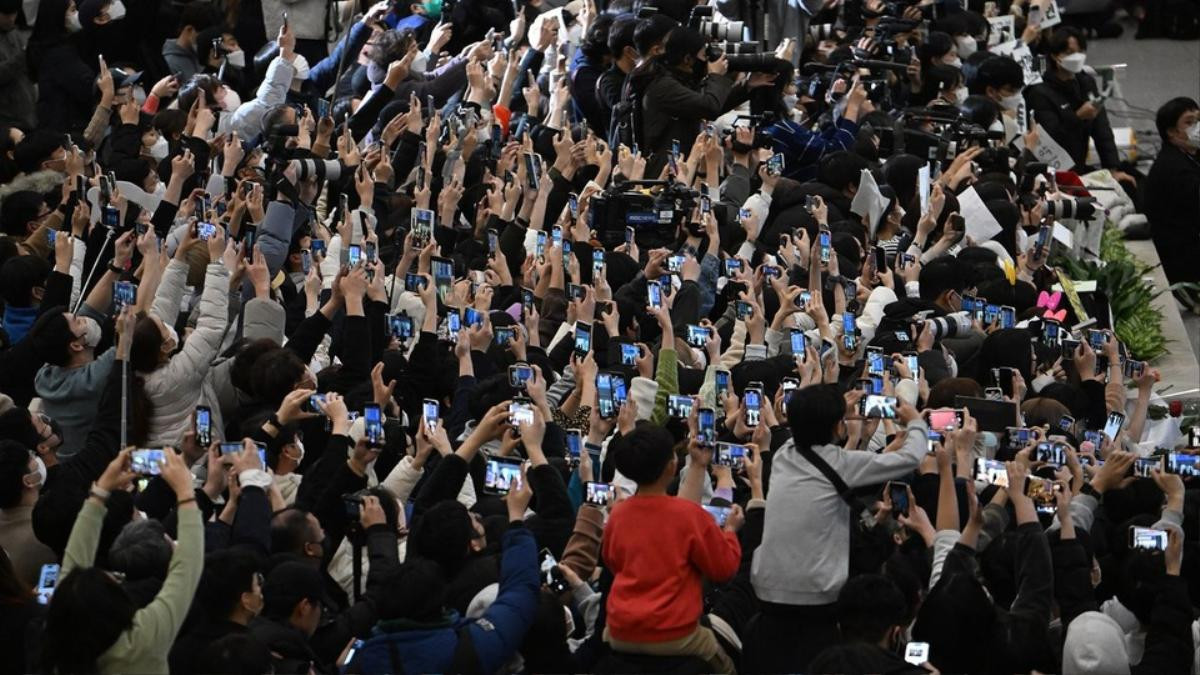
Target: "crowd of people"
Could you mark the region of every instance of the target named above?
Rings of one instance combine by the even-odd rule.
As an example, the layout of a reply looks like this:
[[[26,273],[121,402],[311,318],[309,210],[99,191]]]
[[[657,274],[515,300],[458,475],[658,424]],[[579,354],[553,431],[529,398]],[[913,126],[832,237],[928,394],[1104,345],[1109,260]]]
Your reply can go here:
[[[596,0],[260,1],[0,0],[0,655],[0,673],[795,672],[1190,673],[1198,668],[1197,432],[1152,436],[1150,406],[1159,373],[1121,344],[1101,294],[1076,292],[1058,260],[1092,257],[1107,216],[1094,188],[1117,194],[1126,214],[1144,209],[1171,281],[1200,281],[1200,104],[1176,97],[1157,109],[1158,161],[1147,175],[1121,155],[1086,48],[1113,33],[1108,14],[1044,0],[766,3],[769,43],[745,41],[762,22],[726,2]],[[1170,2],[1129,2],[1148,34],[1189,31],[1189,8]]]

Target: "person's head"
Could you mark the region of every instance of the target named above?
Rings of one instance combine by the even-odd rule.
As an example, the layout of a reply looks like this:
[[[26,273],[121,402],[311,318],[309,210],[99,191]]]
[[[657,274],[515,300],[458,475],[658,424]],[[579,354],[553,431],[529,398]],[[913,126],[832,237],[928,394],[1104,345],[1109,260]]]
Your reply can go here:
[[[179,344],[178,334],[174,327],[163,322],[158,316],[143,312],[138,315],[134,328],[130,360],[130,365],[136,372],[145,373],[153,372],[168,361]]]
[[[923,66],[927,69],[932,65],[943,64],[957,68],[961,67],[961,60],[957,52],[957,46],[951,36],[941,31],[931,31],[924,42],[918,48],[918,56]]]
[[[630,71],[637,61],[638,51],[635,42],[635,35],[638,24],[638,20],[632,15],[624,14],[615,18],[609,29],[607,37],[607,45],[610,57],[626,72]]]
[[[184,5],[178,23],[177,40],[180,45],[195,49],[197,45],[197,38],[200,33],[214,25],[217,21],[217,17],[212,6],[207,2],[194,2]]]
[[[793,438],[797,447],[814,447],[837,442],[846,435],[844,417],[846,412],[845,399],[834,385],[813,385],[796,390],[787,405],[787,415]]]
[[[416,622],[437,621],[443,619],[446,590],[446,581],[442,570],[436,562],[422,557],[409,557],[401,566],[385,578],[382,592],[377,601],[376,607],[380,621],[404,619]]]
[[[124,527],[109,548],[108,566],[114,571],[123,573],[128,581],[153,578],[165,579],[174,548],[161,522],[151,518],[130,521]]]
[[[943,575],[929,592],[919,610],[913,629],[913,639],[930,643],[930,662],[943,672],[972,672],[979,669],[981,653],[985,655],[992,646],[990,636],[996,620],[995,609],[982,584],[971,573],[955,572]]]
[[[1159,108],[1155,116],[1156,127],[1161,138],[1186,152],[1194,154],[1200,151],[1200,106],[1195,99],[1187,97],[1178,97],[1168,101]]]
[[[233,547],[215,551],[205,556],[204,569],[196,595],[197,603],[210,621],[228,620],[241,625],[247,625],[250,620],[262,612],[264,603],[263,592],[264,579],[256,556],[245,548]]]
[[[1082,70],[1086,62],[1087,41],[1082,32],[1072,26],[1060,25],[1054,31],[1046,44],[1046,52],[1060,75],[1064,77],[1073,77]]]
[[[1021,95],[1024,85],[1024,75],[1022,67],[1014,60],[1007,57],[998,56],[988,59],[979,65],[976,76],[971,85],[971,93],[985,96],[1004,109],[1011,111],[1016,111],[1022,99]]]
[[[65,173],[67,153],[64,143],[64,137],[60,134],[43,129],[35,129],[27,134],[17,146],[14,152],[14,157],[18,170],[27,174],[39,171],[47,170]]]
[[[0,439],[16,441],[26,448],[31,449],[40,457],[54,451],[62,444],[63,434],[55,421],[43,413],[31,413],[28,409],[14,407],[0,414]]]
[[[958,396],[981,398],[985,394],[979,382],[973,379],[964,377],[954,377],[952,378],[943,378],[931,387],[926,406],[932,409],[955,407],[955,401]]]
[[[46,477],[46,468],[44,463],[23,444],[13,440],[0,440],[0,510],[33,504]]]
[[[262,614],[265,618],[290,625],[308,636],[312,635],[320,623],[322,611],[323,581],[320,572],[314,567],[302,562],[288,561],[281,563],[269,572],[262,590],[263,600]]]
[[[288,553],[320,562],[324,558],[325,533],[320,523],[314,515],[298,507],[289,507],[274,514],[271,521],[271,553]]]
[[[228,65],[238,68],[244,68],[246,63],[244,54],[234,34],[222,26],[217,25],[200,32],[197,36],[196,48],[200,63],[207,67],[214,70],[220,67],[224,59],[228,59]]]
[[[220,103],[219,99],[223,88],[221,82],[214,77],[206,74],[196,74],[180,87],[177,98],[179,110],[185,112],[190,110],[203,91],[205,106],[211,110],[216,111],[220,110]]]
[[[59,580],[46,613],[41,664],[46,672],[73,673],[98,672],[97,659],[113,645],[121,634],[132,626],[136,605],[114,576],[100,567],[77,567]]]
[[[53,211],[46,204],[43,194],[30,190],[19,190],[5,197],[0,209],[0,227],[6,235],[22,240],[34,232]]]
[[[408,556],[423,558],[432,561],[449,573],[456,571],[474,550],[473,544],[483,532],[466,508],[455,500],[444,500],[424,511],[412,524],[408,538]]]
[[[29,335],[34,341],[34,348],[40,358],[51,365],[63,367],[74,367],[94,361],[96,347],[101,343],[102,329],[99,323],[93,318],[68,312],[66,307],[54,307],[44,311],[30,329]]]
[[[620,440],[619,446],[615,448],[614,464],[620,473],[636,482],[639,486],[670,483],[676,473],[677,461],[673,450],[674,440],[670,432],[663,427],[646,421],[639,421],[632,432]]]
[[[79,7],[79,19],[82,26],[86,29],[103,26],[123,18],[126,14],[126,8],[121,0],[82,0],[78,3]]]
[[[935,64],[930,67],[925,75],[928,79],[930,90],[935,91],[940,99],[957,106],[964,102],[968,94],[964,82],[962,72],[956,67],[944,64]]]
[[[955,312],[961,310],[962,295],[966,288],[965,276],[960,264],[953,257],[945,256],[932,261],[921,269],[919,279],[921,299],[936,304],[946,312]]]
[[[1021,406],[1021,411],[1027,426],[1031,427],[1038,426],[1046,426],[1052,429],[1059,429],[1059,423],[1063,417],[1070,414],[1069,409],[1063,403],[1048,397],[1035,397],[1026,400]]]
[[[837,190],[846,196],[851,197],[856,193],[861,176],[861,170],[869,167],[868,161],[856,153],[844,151],[840,151],[824,155],[818,167],[818,181]]]
[[[859,574],[851,577],[839,592],[836,609],[838,625],[844,640],[867,642],[892,651],[901,640],[906,623],[908,608],[903,594],[889,578],[878,574]]]
[[[9,33],[17,27],[17,18],[21,8],[21,0],[0,0],[0,33]]]
[[[10,258],[0,268],[0,295],[8,307],[21,308],[34,307],[40,303],[44,292],[46,279],[51,269],[49,263],[41,257],[30,255]]]
[[[700,70],[706,61],[704,55],[706,44],[703,38],[694,30],[685,26],[678,26],[667,35],[663,46],[662,61],[669,67],[682,73],[693,74],[700,74]]]
[[[607,62],[609,54],[608,43],[609,31],[615,19],[615,15],[608,13],[601,13],[592,23],[583,37],[579,45],[579,50],[593,63],[599,64]]]
[[[644,61],[659,56],[663,54],[665,41],[668,35],[679,24],[671,18],[661,14],[654,14],[649,17],[638,19],[634,32],[633,40],[640,59]]]
[[[303,362],[296,356],[294,351],[281,348],[276,348],[259,355],[254,361],[250,376],[251,390],[257,398],[267,404],[275,405],[282,401],[285,396],[302,384],[309,383],[308,371]]]

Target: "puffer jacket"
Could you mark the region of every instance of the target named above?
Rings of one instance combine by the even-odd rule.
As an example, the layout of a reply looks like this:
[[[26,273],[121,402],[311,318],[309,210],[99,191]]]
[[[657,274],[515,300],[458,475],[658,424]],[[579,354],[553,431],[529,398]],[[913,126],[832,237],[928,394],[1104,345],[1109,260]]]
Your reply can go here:
[[[167,364],[150,373],[142,374],[144,390],[152,405],[146,447],[158,447],[177,444],[182,436],[190,427],[190,419],[196,405],[206,405],[213,409],[213,429],[223,428],[217,396],[207,376],[223,340],[227,324],[229,273],[221,261],[207,265],[204,288],[199,305],[200,316],[195,329],[183,344],[183,348],[171,358]],[[165,323],[174,326],[177,321],[187,268],[183,262],[172,260],[166,268],[151,311]]]

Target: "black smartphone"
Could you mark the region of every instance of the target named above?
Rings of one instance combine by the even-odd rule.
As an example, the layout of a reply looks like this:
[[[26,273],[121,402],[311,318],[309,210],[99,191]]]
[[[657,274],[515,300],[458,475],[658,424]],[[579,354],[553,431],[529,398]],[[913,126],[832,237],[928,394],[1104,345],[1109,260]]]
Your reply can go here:
[[[893,515],[901,515],[907,517],[909,513],[908,484],[900,481],[890,481],[887,486],[888,491],[892,505],[892,511]]]
[[[206,406],[197,406],[194,413],[195,417],[195,438],[198,445],[206,447],[212,443],[211,426],[211,409]]]

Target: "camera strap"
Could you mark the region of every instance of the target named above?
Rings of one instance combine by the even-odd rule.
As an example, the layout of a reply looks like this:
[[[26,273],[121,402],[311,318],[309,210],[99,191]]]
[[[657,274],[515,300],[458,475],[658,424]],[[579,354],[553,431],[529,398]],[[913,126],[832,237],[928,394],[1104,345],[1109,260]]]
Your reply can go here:
[[[850,507],[852,519],[856,519],[868,508],[851,489],[834,469],[830,466],[828,462],[810,447],[794,446],[801,455],[818,469],[830,482],[839,496]]]

